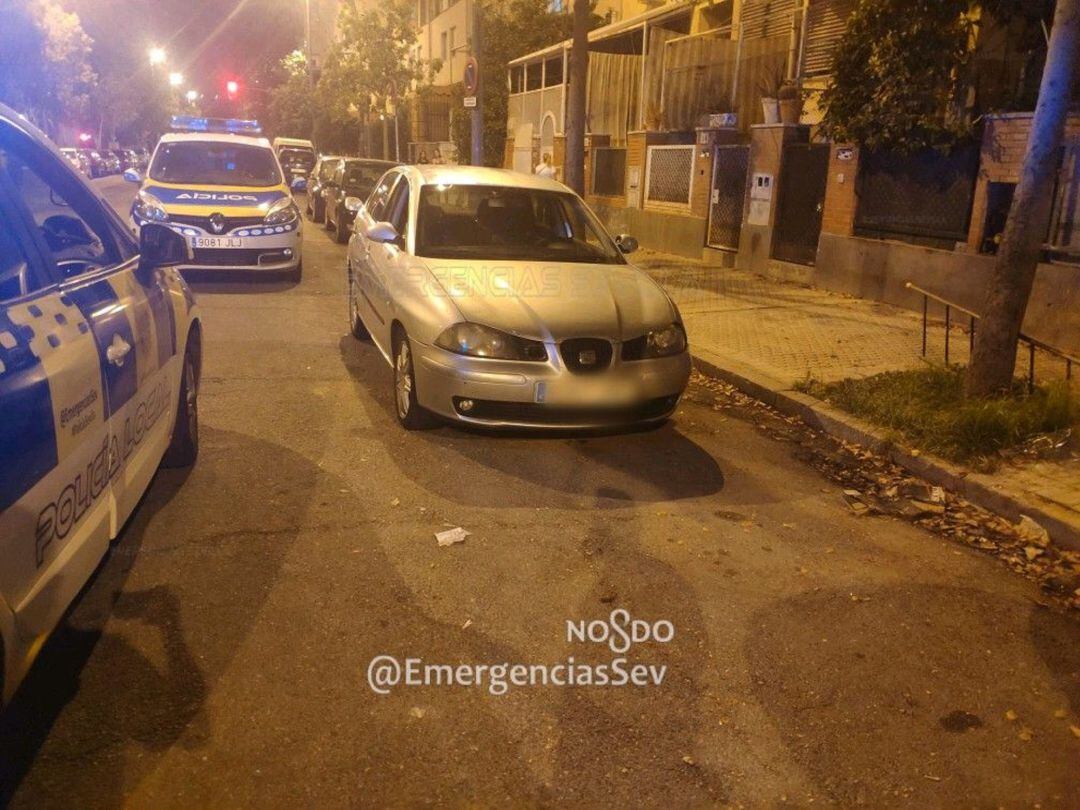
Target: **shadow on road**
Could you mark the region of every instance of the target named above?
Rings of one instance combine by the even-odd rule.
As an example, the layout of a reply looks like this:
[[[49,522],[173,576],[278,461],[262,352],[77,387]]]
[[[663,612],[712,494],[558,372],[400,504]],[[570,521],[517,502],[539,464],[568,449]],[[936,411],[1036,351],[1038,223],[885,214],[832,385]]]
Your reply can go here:
[[[667,501],[713,495],[724,487],[724,475],[713,456],[680,432],[676,419],[654,428],[599,433],[487,432],[448,425],[430,431],[407,433],[397,423],[393,411],[391,371],[375,347],[346,336],[339,343],[343,361],[355,382],[377,401],[380,409],[371,413],[377,432],[391,448],[390,453],[405,475],[427,489],[463,504],[594,509],[591,493],[603,501],[628,502]],[[531,486],[507,486],[507,478],[518,480]]]

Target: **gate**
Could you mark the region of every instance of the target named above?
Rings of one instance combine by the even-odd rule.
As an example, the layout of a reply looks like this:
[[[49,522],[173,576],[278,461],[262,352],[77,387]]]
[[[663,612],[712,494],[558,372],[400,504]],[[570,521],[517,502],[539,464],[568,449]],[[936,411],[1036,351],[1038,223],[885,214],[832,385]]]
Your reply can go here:
[[[772,258],[782,261],[810,265],[815,262],[821,227],[830,152],[828,144],[789,144],[783,147],[777,214],[772,253]]]
[[[749,145],[722,145],[716,147],[714,162],[707,243],[709,247],[727,250],[738,250],[742,221],[743,221],[750,150]]]

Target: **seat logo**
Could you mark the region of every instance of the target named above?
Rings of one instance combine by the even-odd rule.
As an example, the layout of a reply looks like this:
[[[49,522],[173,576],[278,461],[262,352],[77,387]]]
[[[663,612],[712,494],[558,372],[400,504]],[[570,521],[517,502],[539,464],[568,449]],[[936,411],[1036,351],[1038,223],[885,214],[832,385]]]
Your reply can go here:
[[[226,227],[226,221],[224,216],[220,212],[215,212],[209,216],[209,224],[211,229],[215,234],[219,234],[223,233]]]

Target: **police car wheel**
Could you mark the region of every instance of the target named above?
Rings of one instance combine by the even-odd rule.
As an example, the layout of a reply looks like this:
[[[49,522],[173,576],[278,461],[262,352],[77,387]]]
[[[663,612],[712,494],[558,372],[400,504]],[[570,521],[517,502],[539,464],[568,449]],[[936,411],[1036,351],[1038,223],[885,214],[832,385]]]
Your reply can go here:
[[[163,467],[182,467],[192,465],[197,457],[199,444],[197,387],[198,373],[198,360],[197,339],[192,337],[185,353],[182,369],[177,415],[171,441],[162,461]]]
[[[410,341],[404,329],[399,327],[394,329],[394,395],[395,413],[400,424],[407,430],[418,430],[430,428],[434,425],[434,419],[431,413],[418,404]]]
[[[353,337],[359,340],[366,340],[371,336],[360,317],[355,295],[354,281],[350,272],[348,283],[348,301],[350,325],[350,331]]]
[[[286,276],[286,280],[290,282],[297,283],[301,280],[302,276],[303,266],[301,261],[291,270],[287,271]]]

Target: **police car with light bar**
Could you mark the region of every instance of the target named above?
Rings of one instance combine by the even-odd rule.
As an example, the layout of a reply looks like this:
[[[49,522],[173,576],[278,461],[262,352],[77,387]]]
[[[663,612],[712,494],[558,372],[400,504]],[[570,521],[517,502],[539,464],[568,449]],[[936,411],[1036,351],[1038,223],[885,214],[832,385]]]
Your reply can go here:
[[[106,554],[109,544],[137,506],[160,464],[183,467],[194,462],[198,449],[198,393],[202,343],[199,313],[190,290],[175,268],[191,258],[187,241],[159,223],[143,226],[137,243],[124,223],[53,145],[20,115],[0,104],[0,704],[10,699],[50,633]]]
[[[164,224],[184,236],[193,249],[193,260],[183,268],[279,271],[298,281],[301,273],[302,233],[300,211],[294,200],[277,157],[256,121],[175,116],[172,121],[172,132],[163,135],[154,151],[145,178],[132,169],[124,173],[125,179],[141,184],[131,209],[131,222],[136,231],[147,223]]]

